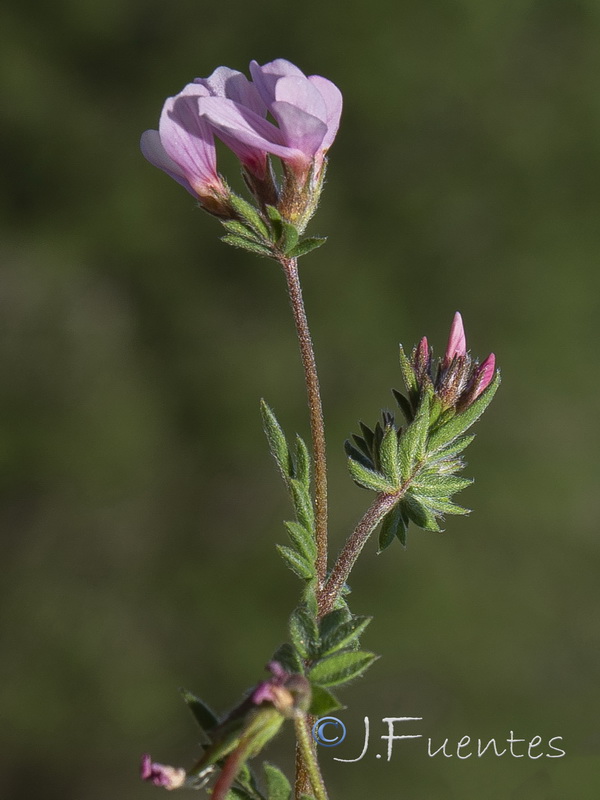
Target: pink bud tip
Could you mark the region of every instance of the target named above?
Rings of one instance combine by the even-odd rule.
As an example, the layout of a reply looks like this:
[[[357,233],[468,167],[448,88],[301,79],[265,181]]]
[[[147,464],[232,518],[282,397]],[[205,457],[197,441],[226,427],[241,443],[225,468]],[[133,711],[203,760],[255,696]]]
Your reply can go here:
[[[418,346],[417,353],[417,357],[418,361],[425,363],[429,360],[429,347],[427,337],[424,336],[421,340]]]
[[[462,318],[460,313],[456,311],[452,323],[447,347],[445,355],[444,362],[447,366],[451,362],[454,357],[458,356],[462,357],[466,355],[466,340]]]
[[[479,367],[475,376],[475,380],[476,390],[473,399],[477,397],[488,387],[492,380],[495,372],[495,356],[492,352]]]

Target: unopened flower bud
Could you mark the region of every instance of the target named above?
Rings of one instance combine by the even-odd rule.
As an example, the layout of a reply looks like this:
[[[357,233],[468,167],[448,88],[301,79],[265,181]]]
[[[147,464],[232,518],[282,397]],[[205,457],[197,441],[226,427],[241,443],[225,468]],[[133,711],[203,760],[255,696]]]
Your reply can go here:
[[[423,337],[414,352],[413,357],[413,365],[419,384],[423,381],[425,377],[429,375],[431,357],[431,353],[427,338]]]
[[[456,312],[453,319],[445,355],[442,363],[443,367],[447,367],[455,357],[462,357],[466,356],[466,340],[462,318],[460,313]]]

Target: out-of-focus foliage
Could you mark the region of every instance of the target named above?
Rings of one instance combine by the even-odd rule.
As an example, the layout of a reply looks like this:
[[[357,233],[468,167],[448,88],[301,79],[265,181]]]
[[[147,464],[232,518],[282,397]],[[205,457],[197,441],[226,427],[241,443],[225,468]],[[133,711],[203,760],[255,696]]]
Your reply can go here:
[[[397,342],[414,343],[426,332],[440,350],[454,310],[460,309],[475,353],[497,352],[503,386],[469,453],[471,517],[448,520],[445,536],[425,532],[378,560],[374,540],[353,576],[353,611],[375,616],[363,643],[385,656],[344,695],[348,736],[338,756],[352,759],[361,751],[363,716],[371,716],[372,748],[360,763],[334,762],[335,748],[321,754],[333,798],[410,797],[415,800],[598,797],[598,536],[597,336],[600,238],[600,6],[589,0],[417,0],[303,4],[140,0],[7,0],[0,11],[2,220],[0,283],[2,542],[0,686],[2,795],[13,800],[142,800],[155,791],[137,780],[137,757],[146,750],[165,763],[192,764],[194,727],[176,692],[184,684],[223,711],[260,679],[264,663],[281,640],[299,588],[274,551],[288,507],[262,437],[258,400],[266,396],[286,428],[308,438],[303,384],[282,277],[274,264],[222,246],[219,224],[199,212],[183,189],[146,163],[137,150],[140,131],[156,126],[163,98],[222,63],[240,69],[281,56],[340,85],[346,104],[320,211],[307,233],[329,236],[326,246],[302,260],[303,276],[321,373],[328,429],[334,550],[370,499],[348,480],[342,444],[357,418],[374,419],[398,381]],[[427,757],[425,739],[396,744],[393,761],[376,760],[384,716],[422,716],[421,732],[439,744],[446,737],[564,736],[565,759]],[[282,738],[267,756],[291,767],[290,740]],[[235,184],[235,163],[223,152],[222,167]]]

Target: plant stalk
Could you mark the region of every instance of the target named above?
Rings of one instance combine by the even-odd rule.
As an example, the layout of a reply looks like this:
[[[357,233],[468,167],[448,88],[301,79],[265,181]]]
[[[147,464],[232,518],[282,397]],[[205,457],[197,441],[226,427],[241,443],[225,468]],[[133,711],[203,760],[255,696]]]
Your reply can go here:
[[[319,767],[314,743],[311,733],[311,726],[307,715],[301,714],[295,718],[295,727],[298,749],[302,756],[302,770],[297,771],[295,792],[298,799],[302,793],[307,793],[306,778],[310,781],[311,790],[317,800],[328,800],[327,791]]]
[[[326,449],[323,414],[319,383],[312,340],[307,320],[299,277],[297,258],[282,258],[280,262],[286,278],[288,291],[294,318],[304,372],[309,407],[314,469],[315,503],[315,531],[317,550],[316,566],[319,589],[324,586],[327,570],[327,482]]]

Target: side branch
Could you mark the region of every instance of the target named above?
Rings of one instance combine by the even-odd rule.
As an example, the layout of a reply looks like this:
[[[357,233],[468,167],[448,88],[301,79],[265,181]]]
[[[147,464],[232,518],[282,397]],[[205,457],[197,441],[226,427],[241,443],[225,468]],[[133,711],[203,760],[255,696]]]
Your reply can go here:
[[[321,617],[331,611],[340,595],[353,567],[367,540],[387,513],[399,502],[406,490],[404,485],[399,491],[391,494],[382,493],[378,495],[346,542],[333,568],[325,585],[319,595],[319,616]]]

